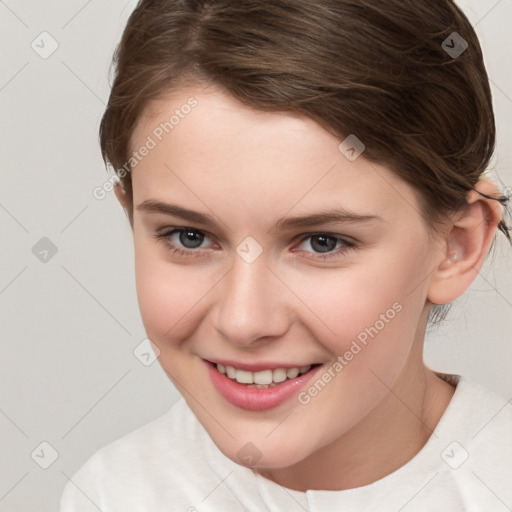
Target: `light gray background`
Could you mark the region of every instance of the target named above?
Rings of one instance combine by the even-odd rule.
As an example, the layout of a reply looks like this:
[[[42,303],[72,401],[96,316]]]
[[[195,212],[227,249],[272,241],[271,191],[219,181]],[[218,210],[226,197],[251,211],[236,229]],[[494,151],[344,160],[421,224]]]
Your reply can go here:
[[[2,54],[0,81],[1,159],[0,217],[2,238],[0,255],[1,371],[0,425],[2,433],[2,459],[0,463],[0,512],[56,511],[64,483],[96,449],[164,413],[179,396],[157,363],[145,367],[132,353],[145,337],[138,310],[134,283],[133,254],[129,224],[112,192],[100,202],[91,193],[107,176],[99,152],[97,129],[109,92],[109,70],[112,54],[135,0],[59,0],[0,0],[0,38]],[[426,348],[426,361],[437,370],[465,374],[508,397],[512,397],[512,250],[500,238],[493,266],[487,265],[468,293],[457,302],[445,325],[430,331]],[[512,80],[510,56],[512,45],[512,0],[466,0],[461,3],[481,39],[493,91],[499,138],[491,175],[504,186],[512,186]],[[57,248],[57,253],[43,262],[31,250],[42,237],[48,237]],[[40,40],[45,30],[58,42],[58,49],[45,60],[30,46],[35,39],[40,51],[51,49],[49,39]],[[59,456],[47,470],[39,466],[49,462],[53,451],[41,442],[49,442]]]

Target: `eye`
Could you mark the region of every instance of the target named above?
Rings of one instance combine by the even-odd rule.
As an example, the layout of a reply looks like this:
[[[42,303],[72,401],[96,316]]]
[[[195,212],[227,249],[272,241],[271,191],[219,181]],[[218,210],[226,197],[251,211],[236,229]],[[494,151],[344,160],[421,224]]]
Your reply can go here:
[[[204,232],[194,228],[184,227],[180,227],[178,228],[170,228],[161,233],[158,233],[154,235],[156,239],[161,241],[170,249],[175,253],[186,256],[200,256],[203,252],[203,248],[208,247],[208,245],[203,246],[203,243],[209,238]]]
[[[301,250],[313,254],[313,259],[320,259],[324,260],[333,257],[338,256],[351,249],[355,248],[356,244],[352,241],[339,236],[326,233],[318,233],[314,234],[309,234],[303,237],[299,246],[294,250]],[[308,250],[310,247],[312,251]]]

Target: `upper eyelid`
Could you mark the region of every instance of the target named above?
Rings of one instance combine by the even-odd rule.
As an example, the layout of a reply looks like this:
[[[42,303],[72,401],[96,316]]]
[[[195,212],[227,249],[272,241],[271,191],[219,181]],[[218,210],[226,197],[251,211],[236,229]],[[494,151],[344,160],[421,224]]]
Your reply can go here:
[[[189,226],[172,226],[174,227],[163,228],[157,231],[157,235],[162,236],[170,235],[188,230],[198,232],[207,236],[210,238],[218,238],[207,231]]]
[[[208,231],[203,229],[190,226],[169,226],[171,227],[163,228],[156,231],[162,235],[169,234],[175,232],[179,232],[185,230],[189,230],[196,231],[214,238],[219,238],[212,234]],[[346,235],[326,230],[318,230],[316,231],[312,231],[304,232],[294,237],[295,238],[311,236],[320,235],[326,235],[341,238],[352,239],[353,237]]]

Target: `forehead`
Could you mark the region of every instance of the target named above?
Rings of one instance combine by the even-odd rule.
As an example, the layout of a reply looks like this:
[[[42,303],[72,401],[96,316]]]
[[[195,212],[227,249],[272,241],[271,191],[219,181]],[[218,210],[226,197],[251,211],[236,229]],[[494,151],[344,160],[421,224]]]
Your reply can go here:
[[[148,105],[132,137],[132,150],[149,144],[153,147],[132,170],[135,203],[154,198],[164,200],[181,198],[204,210],[204,206],[228,200],[237,212],[261,216],[263,211],[275,212],[279,208],[283,213],[292,208],[298,212],[312,207],[338,205],[353,211],[372,210],[394,217],[420,212],[415,191],[389,169],[364,158],[364,154],[351,162],[339,148],[342,141],[305,116],[290,112],[263,112],[248,107],[217,88],[196,86],[175,90]]]

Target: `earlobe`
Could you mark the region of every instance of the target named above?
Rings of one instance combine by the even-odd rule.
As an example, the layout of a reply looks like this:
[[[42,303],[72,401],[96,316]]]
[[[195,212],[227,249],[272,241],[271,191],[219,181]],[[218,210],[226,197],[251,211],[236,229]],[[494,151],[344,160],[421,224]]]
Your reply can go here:
[[[503,213],[501,205],[497,201],[482,196],[478,192],[492,197],[498,195],[497,189],[493,183],[487,180],[481,180],[468,195],[466,205],[453,216],[451,228],[447,230],[442,253],[438,261],[438,266],[431,276],[428,291],[428,300],[434,304],[446,304],[458,298],[471,284],[480,270],[488,253]]]

